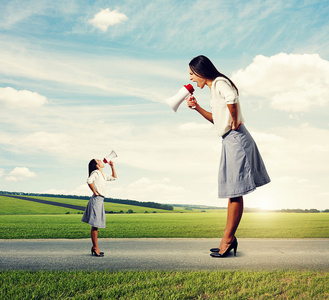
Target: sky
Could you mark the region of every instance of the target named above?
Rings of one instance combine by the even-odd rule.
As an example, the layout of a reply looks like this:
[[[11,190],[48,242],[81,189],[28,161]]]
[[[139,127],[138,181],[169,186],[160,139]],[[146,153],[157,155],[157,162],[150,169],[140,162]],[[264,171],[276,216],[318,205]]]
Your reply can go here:
[[[329,2],[316,0],[226,1],[191,0],[145,1],[122,0],[118,1],[36,0],[1,0],[0,8],[0,190],[14,192],[92,195],[86,183],[89,161],[94,158],[102,159],[113,150],[119,155],[113,159],[118,179],[107,186],[108,197],[173,204],[193,204],[226,207],[227,199],[217,199],[217,177],[221,148],[221,137],[217,136],[213,125],[183,103],[176,113],[166,104],[165,99],[175,95],[181,87],[189,83],[188,64],[193,57],[203,54],[210,58],[221,73],[230,77],[239,89],[241,107],[246,126],[254,138],[261,153],[272,182],[243,197],[246,207],[269,209],[329,209],[329,179]],[[204,109],[210,110],[210,91],[208,86],[201,90],[194,85],[196,99]],[[105,166],[104,173],[111,174],[110,166]]]

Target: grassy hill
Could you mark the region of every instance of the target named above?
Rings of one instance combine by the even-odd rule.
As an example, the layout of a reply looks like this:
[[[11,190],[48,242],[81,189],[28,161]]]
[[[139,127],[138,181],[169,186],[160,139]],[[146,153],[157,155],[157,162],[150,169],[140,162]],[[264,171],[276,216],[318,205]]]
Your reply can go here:
[[[0,215],[17,215],[52,214],[82,214],[83,212],[79,210],[55,206],[18,199],[2,195],[0,198]],[[104,206],[106,211],[114,213],[169,213],[192,212],[206,212],[205,207],[195,208],[191,209],[183,206],[176,207],[172,210],[167,210],[149,207],[140,206],[124,204],[120,203],[104,202]],[[64,203],[79,206],[86,206],[89,200],[57,197],[43,197],[29,196],[23,195],[27,198],[34,198],[53,202]]]
[[[28,201],[5,196],[0,196],[0,215],[18,215],[41,214],[81,214],[84,212],[74,209],[66,208]],[[105,202],[104,205],[106,211],[110,211],[114,213],[127,213],[128,211],[138,213],[145,213],[146,211],[149,213],[157,212],[155,213],[171,212],[166,210],[165,210],[139,206]],[[87,206],[88,200],[72,199],[64,198],[42,197],[36,197],[28,196],[34,198],[41,199],[53,202],[65,203],[80,206]]]

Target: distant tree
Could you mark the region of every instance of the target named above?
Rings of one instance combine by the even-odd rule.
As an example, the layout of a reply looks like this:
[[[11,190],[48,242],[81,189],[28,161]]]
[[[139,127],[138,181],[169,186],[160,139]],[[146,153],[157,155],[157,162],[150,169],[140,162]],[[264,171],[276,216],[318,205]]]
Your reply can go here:
[[[319,213],[320,211],[316,209],[303,209],[305,210],[301,209],[281,209],[281,212],[296,213]]]

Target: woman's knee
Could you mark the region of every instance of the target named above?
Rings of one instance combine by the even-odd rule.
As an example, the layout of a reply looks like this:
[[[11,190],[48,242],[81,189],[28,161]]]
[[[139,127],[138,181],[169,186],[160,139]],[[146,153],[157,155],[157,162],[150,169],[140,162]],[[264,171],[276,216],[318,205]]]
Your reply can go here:
[[[229,199],[231,203],[234,202],[244,203],[243,202],[243,196],[241,196],[232,198]]]

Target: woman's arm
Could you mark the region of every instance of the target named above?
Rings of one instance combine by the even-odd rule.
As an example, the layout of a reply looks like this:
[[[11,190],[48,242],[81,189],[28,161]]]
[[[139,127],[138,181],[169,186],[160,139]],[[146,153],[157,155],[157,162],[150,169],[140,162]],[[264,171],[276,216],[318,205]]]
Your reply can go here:
[[[91,190],[92,190],[93,194],[95,194],[97,197],[99,194],[95,189],[92,183],[89,184],[88,182],[88,185]]]
[[[234,130],[238,130],[240,127],[242,123],[243,122],[238,122],[238,104],[236,103],[232,104],[227,104],[227,106],[229,110],[233,120],[232,125],[232,129]]]
[[[186,100],[188,105],[191,109],[193,109],[197,111],[207,120],[212,123],[214,123],[213,120],[212,113],[209,112],[205,110],[199,105],[194,97],[191,97]]]
[[[115,169],[112,161],[110,161],[109,164],[112,170],[112,176],[113,178],[117,178],[116,170]]]

